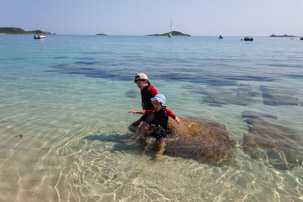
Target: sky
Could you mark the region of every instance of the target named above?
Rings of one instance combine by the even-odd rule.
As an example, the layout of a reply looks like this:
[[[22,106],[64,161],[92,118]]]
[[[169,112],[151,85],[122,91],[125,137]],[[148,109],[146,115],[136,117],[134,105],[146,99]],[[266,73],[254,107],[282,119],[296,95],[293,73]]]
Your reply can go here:
[[[190,0],[50,0],[46,1],[30,0],[0,0],[0,27],[17,27],[28,31],[40,29],[41,30],[59,34],[70,34],[93,35],[100,33],[104,33],[110,35],[145,35],[159,33],[165,33],[170,31],[170,25],[172,20],[172,29],[178,31],[196,36],[216,36],[220,35],[227,36],[262,36],[289,34],[299,36],[303,36],[303,0]]]

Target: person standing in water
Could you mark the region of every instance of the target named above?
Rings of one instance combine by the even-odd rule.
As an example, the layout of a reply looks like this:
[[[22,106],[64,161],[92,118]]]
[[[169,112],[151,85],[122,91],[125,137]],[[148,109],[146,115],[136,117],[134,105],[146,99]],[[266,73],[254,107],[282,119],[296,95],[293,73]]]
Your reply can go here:
[[[151,102],[151,98],[155,97],[158,93],[156,89],[153,86],[152,87],[147,75],[143,73],[138,73],[135,77],[134,81],[137,85],[141,92],[142,105],[142,109],[144,110],[148,110],[153,109],[153,105]],[[125,140],[127,145],[131,145],[138,141],[139,140],[141,136],[138,134],[144,135],[145,131],[149,124],[152,124],[154,119],[154,115],[152,114],[146,114],[141,117],[141,118],[130,125],[129,124],[128,128],[130,131],[135,133],[133,136],[128,139]]]
[[[147,115],[154,115],[154,121],[152,125],[154,130],[153,131],[146,139],[146,145],[144,151],[141,153],[143,154],[157,141],[159,145],[159,150],[156,156],[162,156],[163,152],[165,151],[165,147],[166,145],[165,141],[169,134],[167,127],[168,123],[168,119],[169,115],[172,118],[179,124],[180,122],[179,118],[173,114],[170,110],[166,109],[167,105],[166,104],[166,100],[165,96],[161,94],[157,94],[154,98],[151,99],[153,105],[153,109],[136,111],[129,111],[128,113],[142,114]],[[143,134],[139,134],[139,136],[143,136]]]

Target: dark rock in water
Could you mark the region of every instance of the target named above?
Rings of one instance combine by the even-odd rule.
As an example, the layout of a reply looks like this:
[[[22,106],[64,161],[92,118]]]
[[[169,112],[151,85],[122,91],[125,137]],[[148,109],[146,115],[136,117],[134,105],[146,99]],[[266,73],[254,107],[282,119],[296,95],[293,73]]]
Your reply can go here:
[[[204,91],[203,101],[208,103],[215,104],[233,104],[242,105],[246,105],[246,102],[241,101],[243,100],[236,99],[236,91],[233,89],[214,88],[205,88]]]
[[[295,79],[303,79],[303,75],[295,74],[296,73],[291,73],[289,74],[285,74],[285,76]],[[299,67],[302,68],[303,68],[303,66]]]
[[[241,76],[227,76],[226,79],[240,81],[273,81],[274,79],[270,77],[260,76],[252,76],[248,75],[244,76],[243,75]]]
[[[235,99],[240,100],[246,105],[250,103],[251,99],[257,95],[257,93],[253,91],[251,87],[248,85],[241,84],[238,86],[237,93],[237,98]]]
[[[251,85],[241,84],[238,87],[237,92],[237,96],[241,98],[249,99],[257,95],[257,93],[253,91],[251,87],[249,86]]]
[[[203,88],[199,87],[191,86],[182,86],[182,89],[185,89],[192,93],[195,93],[200,94],[204,92]]]
[[[303,157],[303,139],[302,134],[271,119],[259,118],[252,119],[251,127],[249,133],[244,135],[244,147],[249,153],[253,158],[261,158],[265,160],[270,164],[275,167],[281,169],[288,169],[295,165],[302,165]],[[260,154],[260,150],[263,151],[262,156],[258,154]],[[265,153],[266,157],[262,157]]]
[[[297,99],[295,97],[295,92],[291,89],[285,87],[279,86],[260,86],[260,89],[262,92],[263,101],[265,105],[274,105],[272,106],[279,105],[298,105]]]
[[[237,82],[223,77],[219,77],[207,75],[201,75],[201,73],[200,72],[196,72],[196,74],[192,74],[190,75],[182,73],[172,72],[168,74],[157,75],[159,76],[154,76],[154,78],[163,80],[175,82],[176,80],[181,81],[195,83],[201,83],[206,84],[212,86],[236,86],[237,84]]]
[[[198,119],[180,118],[182,122],[181,124],[177,125],[175,121],[170,118],[168,125],[171,135],[167,143],[166,150],[165,154],[176,157],[180,157],[185,158],[194,159],[201,162],[206,162],[215,164],[232,163],[234,158],[235,153],[234,149],[235,141],[230,140],[226,127],[216,122],[211,121],[204,119]]]
[[[124,94],[128,97],[136,97],[137,95],[137,91],[135,90],[129,90]]]
[[[269,118],[277,120],[277,116],[269,114],[257,112],[251,111],[243,111],[242,114],[242,118],[248,118],[250,119],[262,117]]]
[[[203,89],[203,94],[206,96],[203,96],[203,101],[206,102],[213,104],[229,104],[242,105],[244,106],[250,103],[251,99],[256,95],[256,93],[252,91],[251,87],[248,85],[241,85],[236,89],[229,89],[217,87],[207,88]]]

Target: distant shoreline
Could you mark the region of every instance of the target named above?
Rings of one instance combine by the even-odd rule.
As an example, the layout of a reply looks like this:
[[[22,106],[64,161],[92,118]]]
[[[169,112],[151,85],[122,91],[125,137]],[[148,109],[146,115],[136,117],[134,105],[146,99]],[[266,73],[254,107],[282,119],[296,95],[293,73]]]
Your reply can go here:
[[[0,27],[0,34],[13,34],[24,35],[39,34],[50,35],[53,33],[49,32],[40,30],[29,31],[26,31],[20,28],[12,27]]]
[[[257,36],[253,36],[251,37],[256,37],[273,38],[299,38],[303,37],[303,36],[298,36],[288,35],[286,36],[282,35],[278,35],[273,37],[271,36],[265,35],[261,36],[259,35]],[[128,36],[132,37],[145,36],[163,36],[167,37],[167,35],[155,35],[157,34],[151,35],[108,35],[106,34],[102,36],[109,36],[113,37],[118,36]],[[42,34],[40,33],[1,33],[0,31],[0,35],[25,35]],[[81,36],[99,36],[101,35],[93,34],[60,34],[60,35]],[[195,37],[219,37],[216,35],[190,35],[188,36]],[[223,36],[225,37],[242,37],[243,39],[243,36],[239,35],[238,36],[234,35]],[[58,35],[54,33],[55,34],[44,34],[47,35]],[[172,35],[175,36],[179,36],[177,35]]]
[[[0,35],[32,35],[32,33],[0,33]]]
[[[273,34],[268,37],[297,37],[299,36],[291,35],[286,35],[288,34],[282,35],[277,35]]]

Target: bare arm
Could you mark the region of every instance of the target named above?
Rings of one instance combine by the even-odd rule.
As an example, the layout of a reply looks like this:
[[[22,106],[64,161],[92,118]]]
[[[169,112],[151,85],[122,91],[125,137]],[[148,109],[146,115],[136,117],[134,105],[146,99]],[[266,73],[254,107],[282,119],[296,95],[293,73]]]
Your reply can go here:
[[[146,110],[141,110],[137,111],[131,110],[132,111],[128,111],[128,113],[142,114],[146,114],[145,113]]]
[[[176,115],[175,120],[177,123],[178,124],[182,123],[181,122],[181,121]]]
[[[166,111],[167,115],[174,119],[177,123],[178,124],[182,123],[180,122],[182,121],[169,110],[167,108]]]

